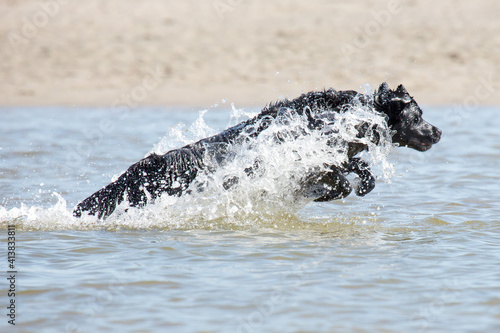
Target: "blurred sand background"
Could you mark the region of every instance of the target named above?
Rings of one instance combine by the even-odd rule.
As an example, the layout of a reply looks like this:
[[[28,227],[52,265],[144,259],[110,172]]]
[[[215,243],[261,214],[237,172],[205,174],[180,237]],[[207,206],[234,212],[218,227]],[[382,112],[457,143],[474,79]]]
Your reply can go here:
[[[139,105],[179,105],[206,107],[224,100],[237,106],[262,105],[282,97],[294,97],[305,91],[330,87],[340,90],[351,89],[358,90],[366,82],[375,88],[384,80],[392,86],[403,83],[420,104],[500,104],[500,2],[496,0],[396,0],[384,1],[362,0],[347,1],[329,0],[142,0],[1,0],[0,7],[0,105],[24,105],[111,106],[126,102],[132,107]]]

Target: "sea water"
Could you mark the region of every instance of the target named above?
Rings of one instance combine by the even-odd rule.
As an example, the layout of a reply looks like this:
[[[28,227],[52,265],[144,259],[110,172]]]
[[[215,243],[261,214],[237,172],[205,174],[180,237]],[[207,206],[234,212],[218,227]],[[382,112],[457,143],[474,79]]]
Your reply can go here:
[[[342,152],[329,151],[319,137],[307,136],[274,146],[270,139],[234,152],[234,159],[223,168],[206,190],[191,197],[165,198],[144,209],[115,214],[103,222],[93,218],[75,219],[71,212],[74,206],[151,152],[162,153],[217,133],[257,113],[258,109],[221,106],[202,111],[189,108],[143,107],[132,110],[105,108],[4,107],[0,109],[0,229],[5,276],[9,270],[8,249],[9,225],[15,227],[16,329],[28,332],[146,331],[197,332],[387,332],[416,331],[491,332],[500,330],[500,171],[500,121],[497,108],[424,107],[424,118],[444,131],[441,142],[425,153],[397,147],[375,147],[364,157],[371,163],[378,180],[375,190],[362,199],[352,194],[347,199],[324,203],[298,201],[292,193],[300,175],[320,161],[342,162]],[[9,284],[3,281],[1,332],[14,328],[8,321]],[[241,169],[256,160],[265,161],[265,171],[256,178],[246,178]],[[228,174],[242,179],[236,188],[224,192],[221,182]],[[366,110],[354,110],[363,118]]]

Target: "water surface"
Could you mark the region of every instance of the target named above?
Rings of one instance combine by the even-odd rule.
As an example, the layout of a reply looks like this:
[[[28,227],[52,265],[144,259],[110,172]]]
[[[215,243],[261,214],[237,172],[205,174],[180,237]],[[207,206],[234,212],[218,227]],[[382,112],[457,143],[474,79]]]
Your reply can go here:
[[[97,331],[142,332],[146,331],[189,332],[490,332],[500,331],[500,172],[500,121],[497,108],[478,108],[457,118],[451,107],[426,108],[423,117],[443,130],[443,140],[428,152],[420,153],[404,148],[394,148],[387,161],[395,166],[390,180],[380,180],[374,191],[364,198],[353,196],[335,202],[310,204],[295,213],[258,214],[227,218],[205,219],[205,215],[196,213],[197,206],[210,207],[210,202],[199,202],[191,207],[184,202],[177,220],[163,218],[158,207],[141,215],[125,216],[98,223],[84,223],[70,216],[73,206],[152,150],[180,144],[193,133],[208,134],[224,129],[230,121],[231,110],[224,108],[208,111],[200,124],[197,109],[141,108],[131,111],[89,108],[1,108],[0,114],[0,230],[3,249],[7,248],[7,224],[16,224],[17,328],[24,332],[82,332]],[[3,295],[1,330],[12,329],[5,318],[7,297]],[[2,250],[5,268],[7,264],[6,250]]]

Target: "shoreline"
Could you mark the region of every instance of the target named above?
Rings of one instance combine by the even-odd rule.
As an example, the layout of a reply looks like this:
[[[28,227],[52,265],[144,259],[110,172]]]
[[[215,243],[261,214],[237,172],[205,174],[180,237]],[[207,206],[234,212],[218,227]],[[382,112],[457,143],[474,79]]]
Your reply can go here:
[[[165,98],[161,96],[163,88],[144,99],[132,97],[131,90],[125,89],[119,92],[115,91],[87,91],[83,93],[64,93],[64,98],[53,97],[44,99],[22,96],[17,96],[8,99],[4,98],[0,99],[0,107],[4,108],[11,107],[65,107],[69,108],[88,107],[110,107],[126,106],[132,109],[139,107],[163,107],[196,108],[203,109],[217,106],[233,104],[237,107],[263,107],[269,103],[284,99],[292,99],[312,90],[320,90],[331,87],[318,88],[309,90],[301,90],[297,87],[287,90],[283,95],[275,89],[266,90],[265,87],[251,91],[235,90],[234,86],[225,92],[224,87],[209,88],[201,92],[197,90],[197,96],[190,96],[191,90],[186,88],[164,89],[171,95]],[[478,84],[473,93],[459,97],[451,95],[444,98],[430,94],[418,94],[410,93],[420,105],[440,107],[451,106],[468,108],[481,107],[491,107],[500,105],[500,94],[495,94],[495,89],[489,90],[487,85]],[[362,93],[363,86],[350,88],[336,89],[337,90],[355,90]],[[397,87],[395,83],[390,89],[394,89]],[[370,86],[374,91],[378,86]],[[91,96],[84,99],[87,95]]]
[[[402,83],[420,105],[500,105],[500,22],[497,17],[500,12],[500,2],[481,0],[473,3],[448,0],[437,2],[430,0],[357,0],[352,2],[315,0],[306,3],[298,0],[217,1],[227,6],[217,7],[214,2],[149,0],[142,2],[119,0],[89,0],[85,2],[54,0],[43,2],[36,0],[13,0],[0,3],[2,22],[0,26],[0,106],[101,106],[113,105],[120,99],[132,99],[131,104],[207,107],[225,100],[236,105],[259,106],[284,98],[294,98],[305,92],[327,88],[362,91],[361,86],[369,83],[374,90],[385,80],[393,88]]]

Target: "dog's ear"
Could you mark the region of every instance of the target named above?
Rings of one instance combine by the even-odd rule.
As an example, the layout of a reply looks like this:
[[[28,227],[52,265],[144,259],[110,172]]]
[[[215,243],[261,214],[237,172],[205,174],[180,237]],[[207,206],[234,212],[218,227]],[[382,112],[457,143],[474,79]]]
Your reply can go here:
[[[383,82],[379,87],[375,94],[374,101],[375,106],[379,109],[379,111],[385,108],[387,108],[383,106],[387,106],[391,99],[392,92],[386,82]]]
[[[379,87],[378,91],[377,89],[377,94],[380,95],[385,95],[390,93],[391,91],[388,84],[385,82],[383,82]]]
[[[394,93],[394,95],[391,100],[391,102],[397,102],[410,103],[412,99],[411,97],[404,86],[402,84],[398,86]]]
[[[403,84],[401,84],[397,87],[396,92],[396,93],[405,94],[407,94],[408,93],[406,89]]]

